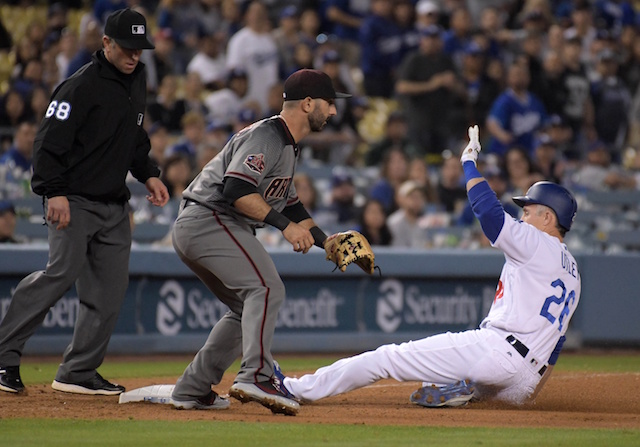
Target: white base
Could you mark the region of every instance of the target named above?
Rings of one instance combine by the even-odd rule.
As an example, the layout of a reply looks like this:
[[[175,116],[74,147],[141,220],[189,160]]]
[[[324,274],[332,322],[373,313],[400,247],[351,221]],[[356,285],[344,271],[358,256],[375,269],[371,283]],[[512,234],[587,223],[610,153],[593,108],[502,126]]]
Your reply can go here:
[[[136,389],[120,394],[119,399],[120,404],[132,402],[145,402],[165,404],[173,404],[171,397],[175,385],[154,385]]]

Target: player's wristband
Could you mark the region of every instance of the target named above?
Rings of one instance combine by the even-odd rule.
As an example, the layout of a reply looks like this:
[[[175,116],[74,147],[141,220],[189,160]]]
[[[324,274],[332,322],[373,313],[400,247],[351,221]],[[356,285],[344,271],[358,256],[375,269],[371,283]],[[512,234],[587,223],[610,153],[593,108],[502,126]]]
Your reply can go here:
[[[318,246],[320,248],[324,248],[324,243],[328,236],[317,226],[314,226],[309,230],[311,234],[314,239],[314,245]]]
[[[286,217],[279,212],[272,208],[266,216],[263,221],[266,223],[271,225],[282,231],[288,226],[291,221]]]
[[[467,181],[471,180],[475,178],[481,178],[482,176],[478,170],[476,165],[472,160],[471,162],[470,160],[463,163],[463,168],[466,180]]]

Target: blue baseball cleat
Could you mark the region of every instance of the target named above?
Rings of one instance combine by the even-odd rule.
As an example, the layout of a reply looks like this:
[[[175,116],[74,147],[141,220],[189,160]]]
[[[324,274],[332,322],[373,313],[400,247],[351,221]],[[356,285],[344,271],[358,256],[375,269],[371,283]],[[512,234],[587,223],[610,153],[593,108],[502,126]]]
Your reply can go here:
[[[463,380],[454,384],[441,386],[432,385],[423,387],[411,394],[410,401],[415,404],[430,408],[443,407],[454,407],[466,405],[474,396],[475,392],[475,384],[468,380]]]
[[[297,402],[301,403],[299,399],[288,390],[284,384],[284,380],[286,376],[283,373],[278,362],[274,360],[273,364],[274,366],[274,373],[273,382],[287,398],[294,400]]]

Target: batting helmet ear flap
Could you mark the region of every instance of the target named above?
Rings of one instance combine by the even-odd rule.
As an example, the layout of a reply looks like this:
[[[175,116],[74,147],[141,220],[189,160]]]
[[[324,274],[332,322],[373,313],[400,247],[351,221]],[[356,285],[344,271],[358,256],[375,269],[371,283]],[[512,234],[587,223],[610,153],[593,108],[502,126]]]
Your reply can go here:
[[[530,204],[541,204],[547,206],[553,210],[557,217],[559,225],[569,232],[577,211],[577,202],[569,190],[562,186],[552,182],[544,181],[540,181],[531,186],[524,196],[513,197],[512,200],[520,207]]]

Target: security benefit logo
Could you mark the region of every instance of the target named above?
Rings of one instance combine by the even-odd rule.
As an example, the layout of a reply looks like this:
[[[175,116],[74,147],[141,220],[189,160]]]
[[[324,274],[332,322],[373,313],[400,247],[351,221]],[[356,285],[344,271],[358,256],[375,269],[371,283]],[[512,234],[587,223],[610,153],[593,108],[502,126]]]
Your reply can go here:
[[[175,280],[166,280],[159,289],[159,298],[156,305],[155,328],[160,334],[170,336],[186,333],[209,331],[230,309],[223,304],[204,287],[194,281],[192,288],[189,282],[179,282]],[[300,290],[301,296],[288,296],[279,311],[276,326],[285,330],[312,330],[337,328],[340,324],[339,313],[345,301],[328,288]]]
[[[70,292],[57,301],[48,311],[42,323],[42,327],[41,331],[49,335],[56,334],[72,334],[79,310],[79,300],[75,293],[75,289]],[[0,321],[2,321],[8,310],[15,287],[11,287],[9,296],[4,296],[0,295]],[[1,285],[0,290],[6,290]]]
[[[436,331],[445,326],[449,329],[468,329],[477,327],[483,316],[485,296],[488,295],[489,305],[495,291],[487,287],[482,289],[482,296],[471,295],[464,287],[443,283],[439,286],[432,283],[415,283],[389,279],[380,283],[376,305],[375,322],[383,332],[392,333],[399,330],[408,331],[423,331],[430,326]]]
[[[171,336],[184,332],[188,332],[208,330],[223,317],[229,308],[205,290],[197,288],[185,288],[178,281],[168,280],[162,285],[159,292],[160,296],[156,310],[156,329],[160,334]]]

